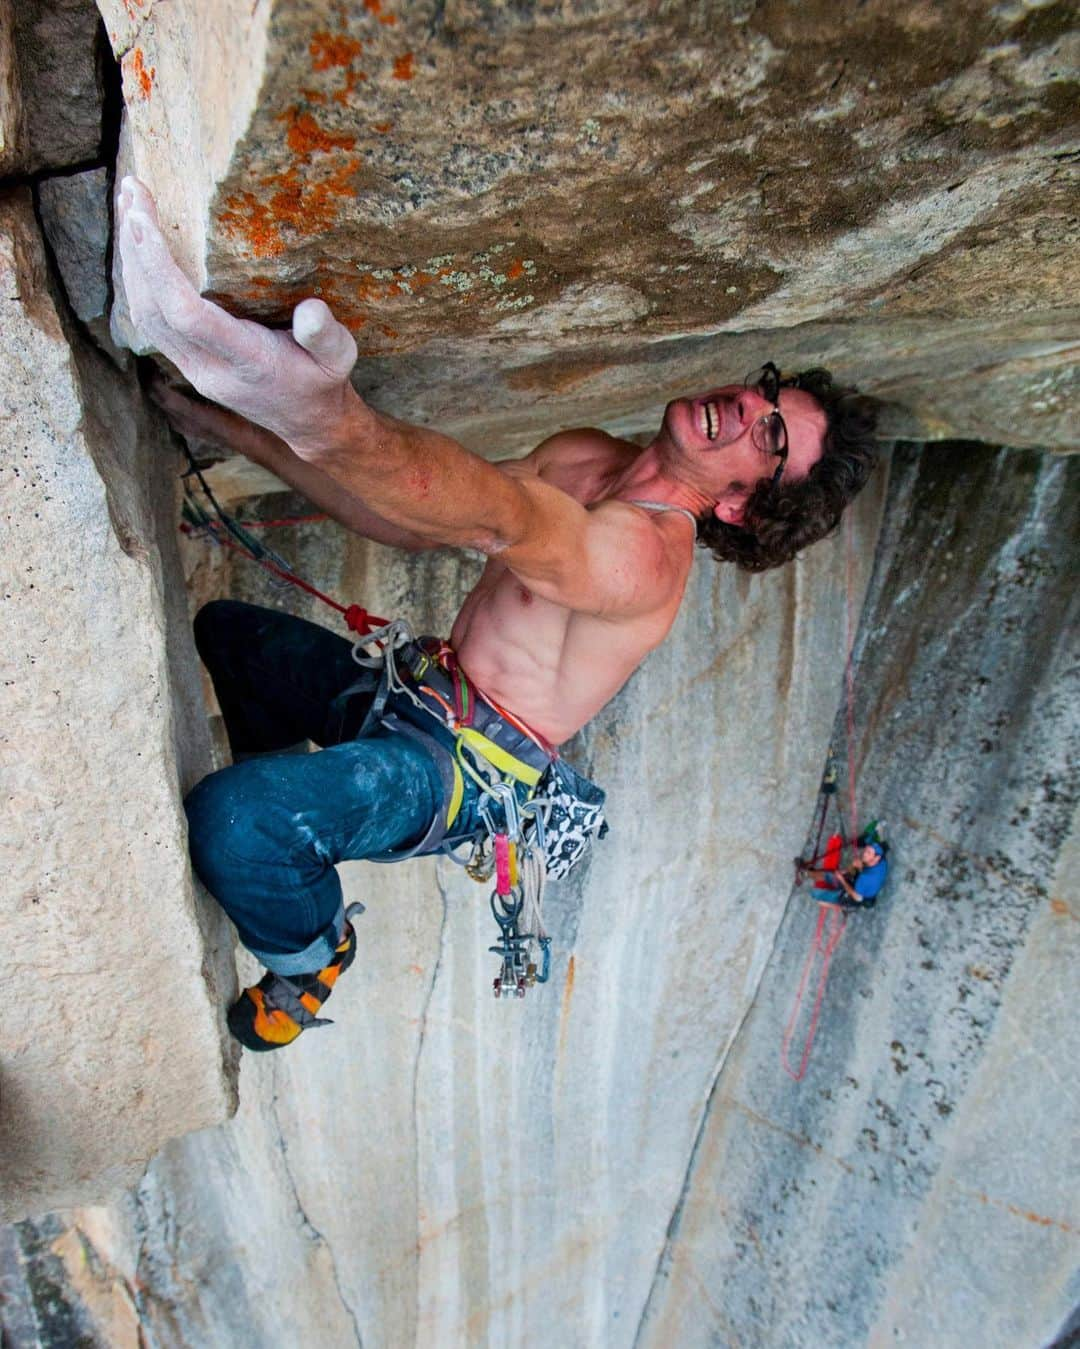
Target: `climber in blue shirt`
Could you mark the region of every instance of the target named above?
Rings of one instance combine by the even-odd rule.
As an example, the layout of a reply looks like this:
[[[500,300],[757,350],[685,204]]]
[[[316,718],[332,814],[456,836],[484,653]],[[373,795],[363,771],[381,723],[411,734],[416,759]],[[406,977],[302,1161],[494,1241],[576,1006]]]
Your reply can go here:
[[[829,871],[813,868],[805,868],[803,874],[815,878],[823,878],[834,882],[841,888],[817,890],[812,897],[820,903],[846,909],[869,909],[874,907],[888,876],[887,845],[875,840],[867,840],[847,871]]]

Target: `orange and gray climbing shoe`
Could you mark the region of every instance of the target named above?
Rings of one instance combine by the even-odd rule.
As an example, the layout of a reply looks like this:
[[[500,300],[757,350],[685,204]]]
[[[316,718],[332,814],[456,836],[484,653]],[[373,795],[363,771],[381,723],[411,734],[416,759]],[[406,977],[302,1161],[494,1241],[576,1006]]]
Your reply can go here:
[[[331,1020],[318,1015],[340,976],[353,962],[356,952],[356,936],[348,915],[363,911],[363,905],[356,904],[349,907],[343,933],[331,963],[318,971],[286,977],[269,971],[257,984],[246,989],[228,1011],[227,1021],[231,1034],[245,1047],[258,1052],[274,1050],[293,1042],[303,1031],[312,1027],[332,1024]]]

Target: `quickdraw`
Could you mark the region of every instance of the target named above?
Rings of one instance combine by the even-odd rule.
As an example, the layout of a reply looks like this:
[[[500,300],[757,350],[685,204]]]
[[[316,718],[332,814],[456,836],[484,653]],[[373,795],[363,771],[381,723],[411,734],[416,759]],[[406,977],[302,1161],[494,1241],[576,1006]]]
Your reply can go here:
[[[535,811],[536,836],[534,842],[524,838],[523,813],[510,784],[496,784],[491,792],[502,804],[506,830],[500,830],[485,800],[479,809],[491,839],[495,868],[496,885],[490,897],[491,912],[500,930],[500,940],[488,950],[501,958],[501,970],[492,982],[495,998],[514,996],[523,998],[528,988],[548,981],[550,969],[550,939],[543,927],[542,908],[545,871],[543,856],[543,814]],[[541,958],[539,969],[535,958],[538,951]]]

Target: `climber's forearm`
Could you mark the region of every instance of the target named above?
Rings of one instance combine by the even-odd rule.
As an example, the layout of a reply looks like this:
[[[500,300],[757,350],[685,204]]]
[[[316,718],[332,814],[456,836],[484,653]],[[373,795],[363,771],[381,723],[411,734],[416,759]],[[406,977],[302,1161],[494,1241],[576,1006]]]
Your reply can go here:
[[[296,455],[391,524],[435,546],[474,548],[487,553],[499,552],[520,540],[529,530],[529,499],[515,480],[444,434],[397,420],[368,407],[357,397],[332,433],[321,436],[318,446],[297,445]]]
[[[230,442],[235,449],[268,470],[302,495],[318,509],[351,530],[381,544],[410,551],[420,551],[439,547],[436,543],[384,519],[344,486],[317,466],[299,457],[288,444],[270,431],[238,417],[236,435]]]

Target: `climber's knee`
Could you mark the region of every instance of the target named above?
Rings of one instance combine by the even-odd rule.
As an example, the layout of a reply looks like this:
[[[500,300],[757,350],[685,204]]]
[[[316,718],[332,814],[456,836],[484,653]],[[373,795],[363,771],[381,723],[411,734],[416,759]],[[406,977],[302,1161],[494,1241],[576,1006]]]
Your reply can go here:
[[[201,658],[208,668],[212,668],[215,654],[223,650],[234,641],[245,611],[249,607],[237,601],[218,599],[209,602],[201,607],[193,621],[193,629],[196,647]]]
[[[190,793],[185,803],[189,824],[189,847],[194,868],[208,889],[225,904],[228,894],[238,888],[246,890],[256,881],[265,891],[310,884],[328,864],[318,853],[313,835],[285,802],[272,779],[272,760],[260,759],[226,767],[202,780]]]

